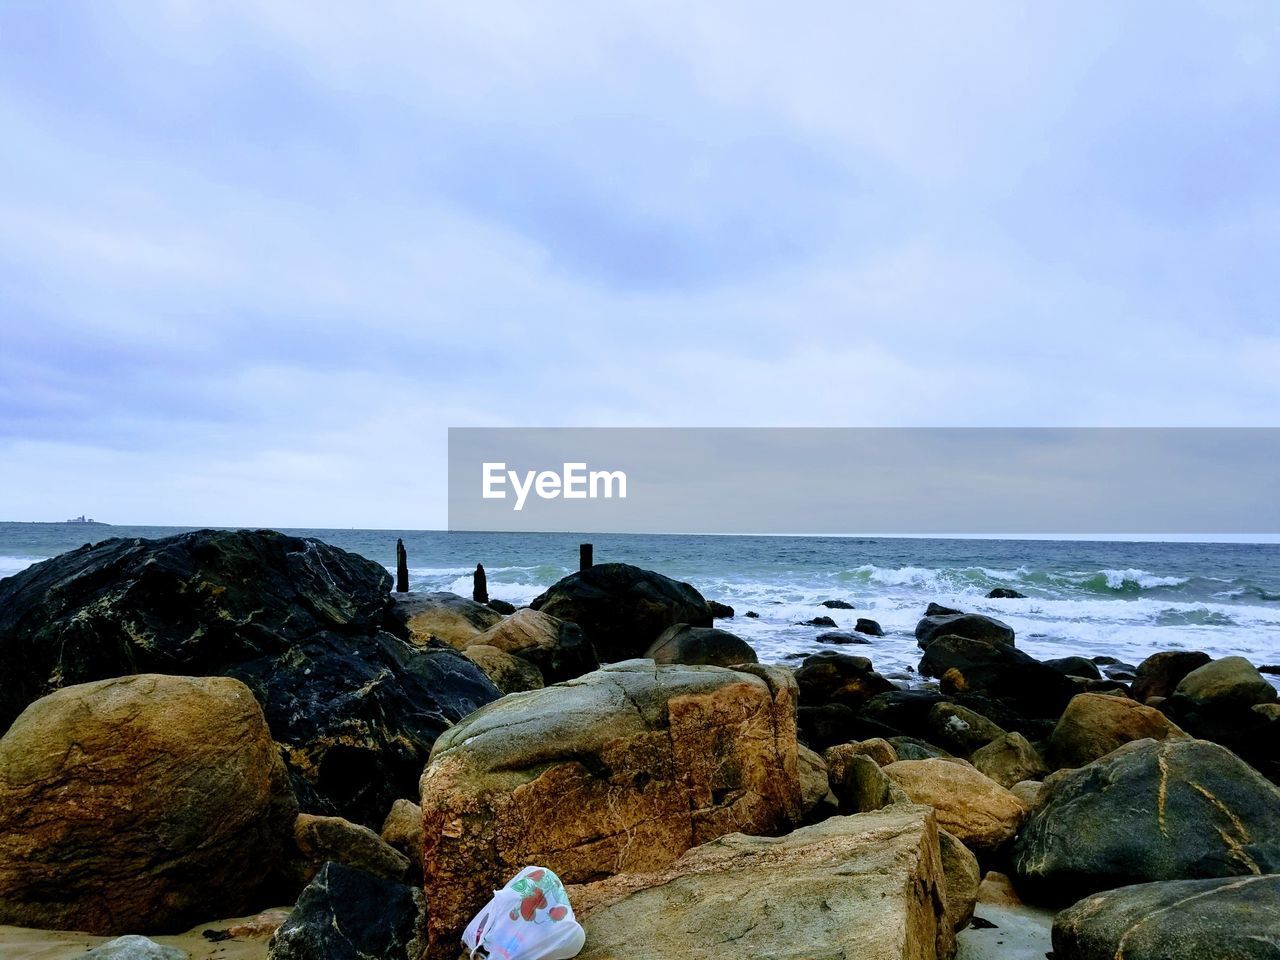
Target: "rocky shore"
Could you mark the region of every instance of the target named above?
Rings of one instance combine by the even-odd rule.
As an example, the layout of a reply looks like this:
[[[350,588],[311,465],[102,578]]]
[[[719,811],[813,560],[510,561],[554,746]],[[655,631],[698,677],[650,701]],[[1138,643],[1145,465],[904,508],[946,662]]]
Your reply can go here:
[[[878,624],[868,620],[829,642],[859,653],[825,650],[791,666],[764,664],[731,627],[732,610],[657,572],[608,562],[566,577],[514,613],[447,593],[394,594],[383,567],[321,542],[265,531],[196,532],[158,540],[110,540],[61,555],[0,582],[0,943],[0,956],[158,960],[211,956],[312,960],[455,960],[466,921],[520,868],[537,863],[560,875],[586,932],[588,960],[692,958],[936,958],[1016,955],[1014,935],[993,942],[983,931],[1051,915],[1054,960],[1280,957],[1280,710],[1275,689],[1247,659],[1159,650],[1137,665],[1075,656],[1040,662],[1019,649],[1014,630],[991,616],[930,606],[915,629],[921,658],[913,682],[886,678],[874,668]]]

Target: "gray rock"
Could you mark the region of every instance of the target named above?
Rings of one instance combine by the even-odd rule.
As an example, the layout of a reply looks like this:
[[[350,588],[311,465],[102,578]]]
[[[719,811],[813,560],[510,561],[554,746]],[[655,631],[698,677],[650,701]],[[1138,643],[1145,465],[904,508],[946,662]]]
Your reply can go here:
[[[161,945],[146,937],[138,935],[125,935],[105,943],[83,954],[81,960],[188,960],[189,954],[185,951],[174,947]]]
[[[1239,960],[1275,960],[1280,954],[1280,875],[1159,882],[1123,887],[1086,898],[1055,917],[1052,935],[1056,960]]]
[[[1278,696],[1277,691],[1248,660],[1242,657],[1234,656],[1215,660],[1188,673],[1178,685],[1173,695],[1174,700],[1187,700],[1199,708],[1249,707],[1261,703],[1275,702]]]
[[[709,627],[693,627],[687,624],[676,624],[666,629],[648,649],[643,656],[661,664],[708,665],[730,667],[738,664],[758,662],[757,655],[747,642],[728,631]]]

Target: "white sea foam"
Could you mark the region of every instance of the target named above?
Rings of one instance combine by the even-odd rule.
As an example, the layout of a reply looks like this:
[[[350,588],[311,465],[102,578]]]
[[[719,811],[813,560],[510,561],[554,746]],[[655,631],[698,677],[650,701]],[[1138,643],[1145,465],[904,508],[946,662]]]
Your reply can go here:
[[[1101,571],[1109,588],[1119,590],[1130,584],[1143,589],[1164,586],[1177,586],[1187,583],[1190,578],[1171,576],[1158,576],[1142,569],[1115,570],[1109,569]]]

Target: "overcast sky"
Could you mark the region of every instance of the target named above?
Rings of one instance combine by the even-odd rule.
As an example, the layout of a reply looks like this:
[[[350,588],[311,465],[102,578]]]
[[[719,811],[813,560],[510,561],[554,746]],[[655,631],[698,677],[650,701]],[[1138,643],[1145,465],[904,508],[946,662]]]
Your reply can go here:
[[[83,512],[118,523],[435,527],[445,524],[446,427],[483,425],[1276,425],[1280,399],[1280,5],[1269,2],[1001,4],[562,3],[64,2],[6,0],[0,8],[0,519],[58,519]]]

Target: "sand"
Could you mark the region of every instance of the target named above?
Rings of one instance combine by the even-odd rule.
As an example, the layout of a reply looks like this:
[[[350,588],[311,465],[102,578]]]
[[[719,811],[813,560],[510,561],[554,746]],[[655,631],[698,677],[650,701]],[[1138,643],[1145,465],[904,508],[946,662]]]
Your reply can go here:
[[[72,960],[80,957],[88,950],[114,938],[67,931],[51,931],[0,925],[0,958],[7,960]],[[182,934],[151,937],[155,942],[185,950],[193,960],[267,960],[267,940],[231,939],[214,942],[202,935],[204,930],[224,930],[231,926],[246,922],[252,917],[244,917],[204,922]]]

